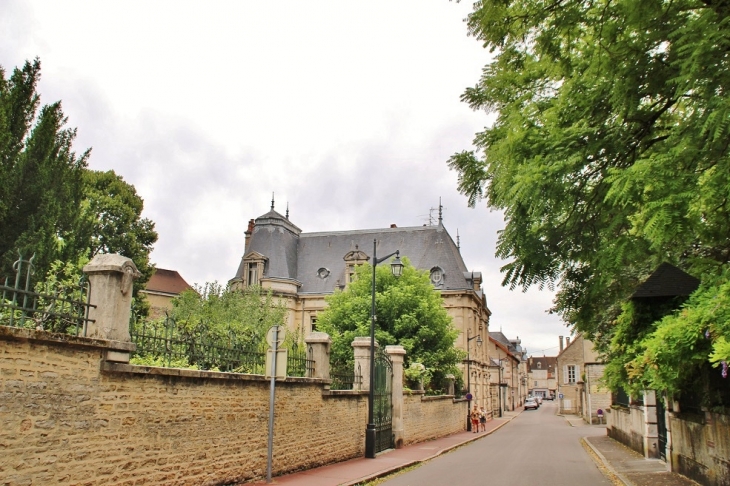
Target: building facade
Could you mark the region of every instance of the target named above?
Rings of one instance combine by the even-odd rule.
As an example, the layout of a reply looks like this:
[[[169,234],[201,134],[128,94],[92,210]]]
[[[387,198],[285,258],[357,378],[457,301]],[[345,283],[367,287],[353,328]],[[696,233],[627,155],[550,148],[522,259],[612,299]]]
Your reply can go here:
[[[550,399],[556,397],[557,387],[557,357],[544,357],[530,357],[527,361],[528,385],[528,394],[531,396],[538,396]]]
[[[566,337],[566,348],[562,348],[562,335],[560,339],[561,351],[557,357],[558,381],[558,396],[560,413],[581,415],[588,423],[597,423],[601,420],[598,411],[604,412],[611,404],[611,392],[602,383],[604,365],[594,348],[592,341],[584,338],[582,334],[578,334],[572,342]]]
[[[243,255],[235,276],[228,282],[232,286],[260,285],[263,289],[269,289],[284,302],[287,310],[287,325],[291,330],[306,335],[316,330],[317,314],[326,307],[325,298],[338,289],[343,290],[353,277],[356,265],[371,263],[374,243],[378,255],[383,256],[397,250],[417,268],[428,272],[434,288],[441,293],[443,304],[460,334],[454,346],[469,351],[469,359],[464,361],[463,380],[469,385],[478,405],[486,408],[489,385],[487,346],[477,346],[475,337],[480,336],[485,343],[487,339],[490,314],[482,285],[482,273],[468,270],[456,245],[439,218],[437,225],[399,228],[393,224],[390,228],[380,229],[306,233],[289,220],[288,210],[285,216],[277,212],[272,201],[270,211],[254,220],[250,220],[246,231]]]

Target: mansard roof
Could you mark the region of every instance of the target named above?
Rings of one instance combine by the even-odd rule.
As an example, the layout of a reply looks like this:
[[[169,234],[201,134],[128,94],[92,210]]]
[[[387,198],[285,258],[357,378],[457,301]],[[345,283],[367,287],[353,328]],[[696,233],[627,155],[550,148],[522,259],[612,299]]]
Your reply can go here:
[[[474,282],[481,279],[481,273],[468,271],[457,246],[443,225],[361,230],[304,233],[284,216],[273,210],[256,219],[246,250],[247,254],[254,252],[261,254],[267,259],[263,277],[293,280],[301,284],[299,293],[327,294],[345,285],[347,276],[346,255],[357,256],[356,260],[365,259],[372,264],[373,242],[377,242],[377,254],[379,258],[399,249],[401,258],[407,257],[416,268],[429,271],[438,267],[443,275],[441,283],[435,287],[440,290],[474,290],[482,298],[482,292]],[[244,273],[244,263],[242,259],[235,278],[240,280]]]
[[[332,293],[337,285],[344,285],[346,281],[346,263],[344,257],[355,250],[368,256],[367,261],[372,265],[373,246],[376,241],[376,253],[379,259],[399,249],[401,258],[406,257],[416,268],[429,271],[438,266],[445,276],[439,290],[465,290],[473,288],[466,266],[454,242],[444,227],[440,226],[429,226],[309,233],[301,233],[298,244],[298,259],[297,276],[302,285],[299,293]],[[319,271],[326,268],[326,272]]]

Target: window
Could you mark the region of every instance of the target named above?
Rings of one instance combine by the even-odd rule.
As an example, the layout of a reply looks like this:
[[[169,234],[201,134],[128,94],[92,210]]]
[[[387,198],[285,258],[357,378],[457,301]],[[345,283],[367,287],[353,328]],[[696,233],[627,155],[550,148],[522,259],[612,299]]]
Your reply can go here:
[[[258,285],[258,267],[257,263],[247,263],[248,270],[247,275],[247,285]]]
[[[538,385],[538,381],[535,381],[534,384],[535,387],[539,386]]]
[[[577,383],[576,382],[576,366],[574,365],[568,365],[567,368],[567,382],[571,384]]]
[[[540,369],[541,369],[541,364],[542,366],[541,362],[537,362],[537,368]]]
[[[311,332],[316,332],[317,330],[316,321],[317,323],[317,317],[315,316],[310,316],[310,326]]]

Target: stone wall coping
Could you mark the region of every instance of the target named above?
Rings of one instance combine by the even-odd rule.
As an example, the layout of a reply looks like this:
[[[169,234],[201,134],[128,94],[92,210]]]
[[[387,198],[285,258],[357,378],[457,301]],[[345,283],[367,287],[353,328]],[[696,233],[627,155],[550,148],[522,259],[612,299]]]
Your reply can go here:
[[[422,401],[435,401],[448,400],[454,402],[456,402],[455,397],[454,395],[440,395],[436,396],[424,396],[422,397]]]
[[[202,378],[207,379],[216,379],[240,381],[247,381],[270,382],[271,379],[261,375],[198,370],[176,368],[154,367],[104,361],[101,366],[101,370],[107,372],[127,373],[158,376],[174,376],[184,378],[198,379]],[[331,380],[327,380],[316,378],[292,377],[287,377],[285,380],[277,379],[277,383],[294,383],[319,384],[326,385],[331,383]]]
[[[368,390],[326,390],[322,393],[324,397],[332,397],[353,396],[368,396]]]
[[[136,345],[131,342],[125,342],[78,336],[31,329],[0,326],[0,339],[13,340],[27,340],[31,341],[87,347],[126,352],[132,352],[136,350]]]

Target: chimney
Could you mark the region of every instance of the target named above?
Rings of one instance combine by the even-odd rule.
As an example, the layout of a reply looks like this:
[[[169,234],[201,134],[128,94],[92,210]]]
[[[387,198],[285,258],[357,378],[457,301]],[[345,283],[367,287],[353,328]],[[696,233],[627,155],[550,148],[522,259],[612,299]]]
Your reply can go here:
[[[566,337],[566,347],[569,346],[570,342],[570,337]]]
[[[559,336],[559,344],[560,352],[562,352],[564,348],[563,341],[563,336]]]
[[[248,225],[248,227],[244,234],[245,234],[245,244],[244,253],[247,253],[249,244],[249,241],[254,229],[255,223],[254,219],[250,219]]]
[[[396,224],[392,224],[391,223],[390,228],[397,228],[397,225]]]

